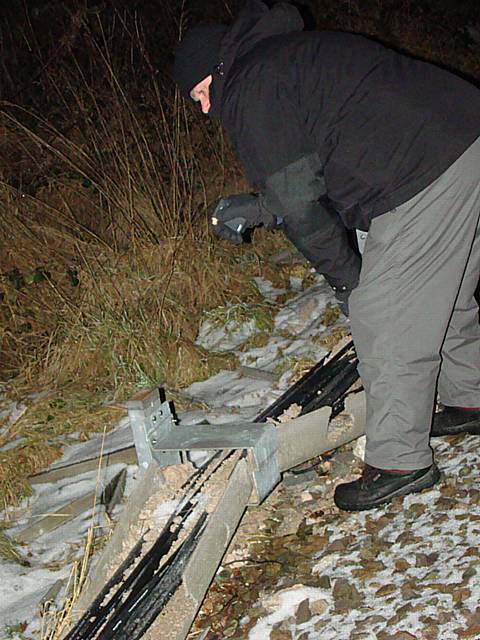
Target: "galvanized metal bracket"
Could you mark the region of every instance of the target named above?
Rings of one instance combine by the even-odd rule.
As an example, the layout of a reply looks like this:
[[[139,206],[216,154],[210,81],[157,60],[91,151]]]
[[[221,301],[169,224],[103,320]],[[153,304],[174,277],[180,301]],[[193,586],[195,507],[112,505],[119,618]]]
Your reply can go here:
[[[277,454],[279,441],[277,431],[274,425],[267,423],[249,423],[203,424],[184,426],[177,425],[170,403],[161,401],[159,389],[157,389],[151,392],[137,396],[127,402],[139,463],[144,467],[148,467],[152,460],[158,461],[161,467],[182,462],[185,452],[197,450],[207,451],[230,450],[245,450],[249,467],[252,473],[254,489],[249,504],[259,504],[271,491],[281,479]]]
[[[175,426],[176,420],[171,403],[165,400],[163,390],[157,388],[141,392],[126,402],[125,405],[128,410],[139,465],[146,470],[154,459],[162,467],[183,463],[183,457],[179,451],[162,451],[154,448],[158,436],[170,433]]]

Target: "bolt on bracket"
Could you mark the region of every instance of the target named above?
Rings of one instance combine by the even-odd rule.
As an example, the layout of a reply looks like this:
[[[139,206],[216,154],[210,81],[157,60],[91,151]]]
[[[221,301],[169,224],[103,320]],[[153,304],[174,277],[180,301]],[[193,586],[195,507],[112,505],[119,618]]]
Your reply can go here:
[[[175,426],[176,420],[171,402],[166,401],[163,390],[157,388],[140,392],[125,403],[129,415],[139,466],[146,469],[154,459],[162,467],[176,464],[180,464],[184,461],[180,452],[171,450],[165,451],[154,449],[158,436],[171,432]]]

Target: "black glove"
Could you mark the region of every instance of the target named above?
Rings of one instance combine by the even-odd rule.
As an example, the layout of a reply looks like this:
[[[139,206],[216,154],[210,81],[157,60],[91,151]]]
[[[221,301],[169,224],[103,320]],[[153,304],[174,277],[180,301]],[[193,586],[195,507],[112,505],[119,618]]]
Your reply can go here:
[[[243,242],[242,234],[247,229],[253,228],[262,224],[268,229],[272,229],[276,226],[277,220],[269,211],[262,206],[262,201],[257,195],[244,193],[234,195],[221,199],[217,205],[211,217],[213,229],[217,235],[233,243],[238,245]]]
[[[351,291],[347,286],[333,286],[332,288],[335,294],[335,298],[338,306],[345,317],[349,318],[349,312],[348,301]]]

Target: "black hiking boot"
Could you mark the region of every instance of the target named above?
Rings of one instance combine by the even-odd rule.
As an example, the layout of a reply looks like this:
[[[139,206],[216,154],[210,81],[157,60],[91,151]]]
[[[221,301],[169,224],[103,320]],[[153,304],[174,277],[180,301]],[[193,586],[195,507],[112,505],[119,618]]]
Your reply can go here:
[[[378,469],[365,464],[362,476],[353,482],[338,485],[335,490],[334,501],[338,508],[347,511],[361,511],[375,508],[389,502],[395,497],[417,492],[432,486],[441,478],[438,469],[434,463],[430,467],[413,471],[390,471]]]
[[[480,409],[476,408],[465,408],[445,406],[443,410],[434,414],[431,435],[433,437],[452,435],[462,433],[466,433],[480,435]]]

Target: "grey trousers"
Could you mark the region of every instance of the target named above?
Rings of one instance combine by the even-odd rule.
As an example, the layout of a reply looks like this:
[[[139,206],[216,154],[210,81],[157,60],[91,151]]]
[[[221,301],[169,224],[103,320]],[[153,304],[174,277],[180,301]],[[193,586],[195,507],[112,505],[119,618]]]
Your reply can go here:
[[[359,371],[366,393],[367,409],[365,462],[380,469],[415,470],[432,464],[432,451],[429,445],[429,435],[437,388],[440,401],[451,406],[480,407],[480,330],[478,308],[474,294],[480,275],[480,137],[443,175],[406,203],[372,220],[365,247],[359,284],[349,299],[351,329],[359,360]]]

